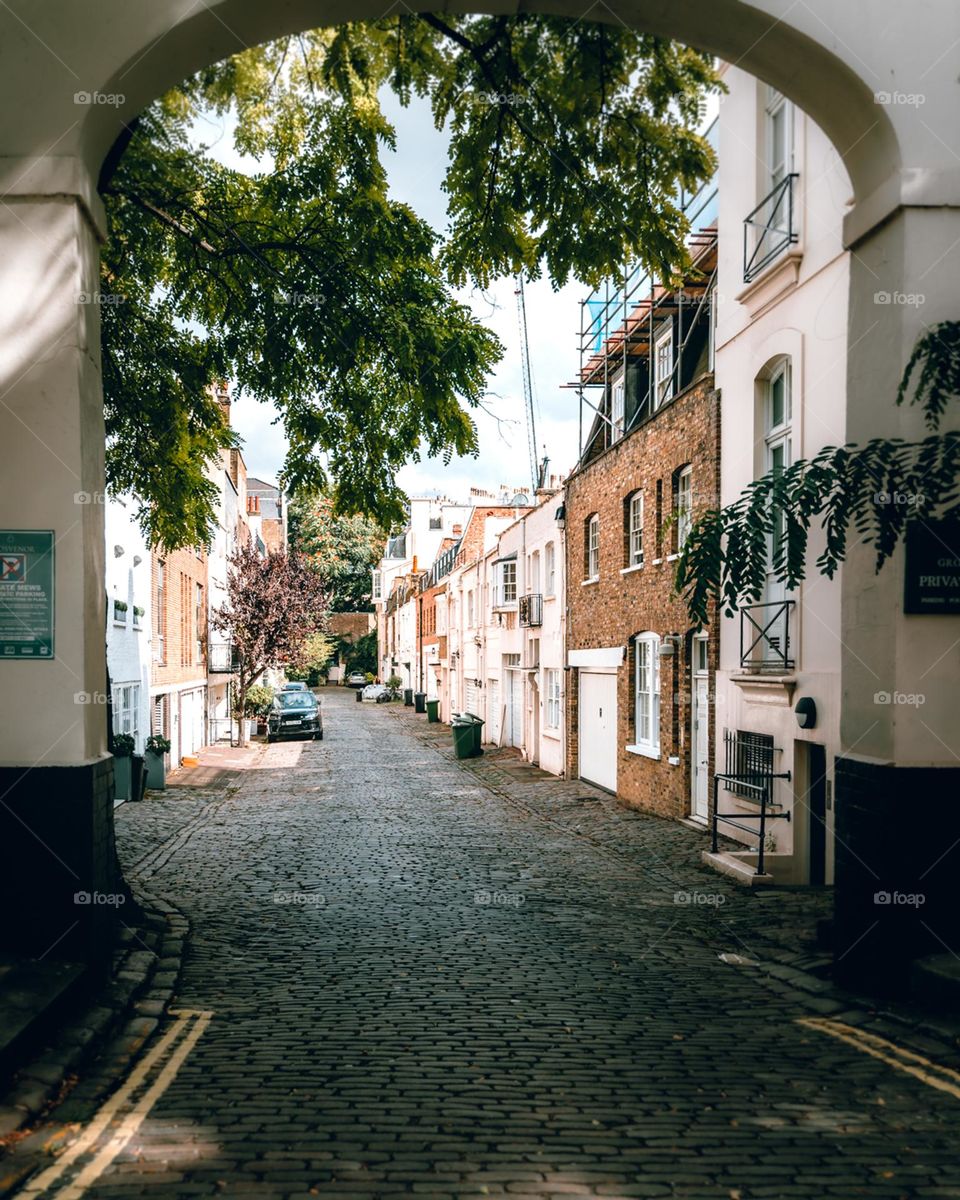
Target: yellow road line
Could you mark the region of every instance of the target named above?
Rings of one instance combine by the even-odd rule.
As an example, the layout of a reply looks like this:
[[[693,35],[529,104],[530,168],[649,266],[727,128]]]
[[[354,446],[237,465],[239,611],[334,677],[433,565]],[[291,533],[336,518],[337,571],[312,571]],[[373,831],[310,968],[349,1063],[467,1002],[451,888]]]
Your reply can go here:
[[[57,1160],[32,1180],[16,1195],[15,1200],[24,1200],[44,1196],[78,1158],[90,1151],[111,1123],[123,1109],[172,1047],[172,1052],[153,1083],[129,1111],[122,1115],[117,1128],[108,1141],[71,1183],[57,1193],[59,1200],[77,1200],[101,1174],[137,1131],[155,1103],[173,1080],[191,1050],[205,1030],[213,1014],[209,1011],[178,1010],[172,1014],[178,1018],[136,1067],[118,1091],[105,1101],[81,1135]]]
[[[960,1101],[960,1073],[949,1068],[933,1062],[926,1057],[879,1036],[839,1021],[823,1018],[798,1018],[797,1024],[835,1038],[886,1063],[896,1069],[915,1077],[931,1087],[947,1093]]]

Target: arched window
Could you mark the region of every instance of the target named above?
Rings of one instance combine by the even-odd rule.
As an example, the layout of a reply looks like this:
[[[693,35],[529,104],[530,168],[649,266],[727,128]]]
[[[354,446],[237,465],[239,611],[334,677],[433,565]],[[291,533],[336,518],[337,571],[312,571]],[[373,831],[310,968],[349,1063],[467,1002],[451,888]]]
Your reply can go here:
[[[624,568],[642,566],[644,558],[643,533],[643,489],[638,489],[625,497],[623,503],[624,551]]]
[[[598,579],[599,575],[599,518],[595,512],[584,520],[584,580]]]
[[[660,695],[659,654],[660,638],[656,633],[648,631],[637,635],[634,640],[634,681],[635,751],[646,756],[660,758]]]

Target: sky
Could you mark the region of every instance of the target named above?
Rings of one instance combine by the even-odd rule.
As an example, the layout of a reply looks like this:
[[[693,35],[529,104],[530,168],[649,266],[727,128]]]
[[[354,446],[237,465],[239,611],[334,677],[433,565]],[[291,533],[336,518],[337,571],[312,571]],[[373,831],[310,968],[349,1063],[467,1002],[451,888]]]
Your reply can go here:
[[[528,490],[531,485],[522,378],[521,342],[514,280],[504,278],[484,294],[469,288],[457,294],[499,337],[506,352],[488,384],[491,393],[484,402],[491,411],[471,410],[478,428],[479,457],[455,458],[450,464],[428,459],[405,466],[398,475],[399,484],[409,495],[442,494],[454,499],[466,498],[471,485],[496,490],[499,485]],[[589,290],[575,281],[555,292],[548,279],[525,283],[526,311],[534,388],[537,458],[550,457],[550,473],[569,473],[578,455],[578,404],[576,393],[560,387],[574,378],[578,367],[579,304]],[[397,133],[397,151],[383,151],[392,196],[406,203],[440,232],[446,228],[446,198],[440,187],[446,170],[447,137],[435,129],[428,102],[415,97],[408,108],[402,107],[392,92],[385,91],[380,100]],[[271,481],[278,477],[286,450],[285,436],[271,406],[243,396],[232,406],[232,421],[243,440],[243,452],[249,474]],[[232,146],[232,122],[215,119],[197,126],[197,134],[227,166],[250,170],[255,165],[237,155]]]

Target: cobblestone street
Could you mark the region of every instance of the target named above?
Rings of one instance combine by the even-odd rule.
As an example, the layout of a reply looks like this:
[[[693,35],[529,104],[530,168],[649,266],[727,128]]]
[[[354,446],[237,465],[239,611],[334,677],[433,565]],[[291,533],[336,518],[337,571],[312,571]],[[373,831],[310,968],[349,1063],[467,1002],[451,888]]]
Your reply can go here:
[[[771,975],[750,965],[766,955],[763,926],[771,905],[794,904],[804,929],[816,915],[817,900],[750,896],[696,865],[705,834],[620,811],[620,833],[606,845],[588,829],[591,809],[613,803],[575,783],[514,783],[509,770],[488,760],[458,765],[446,750],[450,732],[392,707],[354,704],[352,692],[324,693],[325,740],[265,746],[238,786],[190,796],[173,792],[118,810],[121,859],[189,919],[191,930],[177,998],[179,1008],[214,1014],[127,1145],[84,1192],[91,1197],[326,1197],[449,1196],[771,1198],[960,1196],[960,1096],[798,1019],[858,1020],[826,982],[794,987],[790,964]],[[816,951],[803,945],[797,961],[810,966]],[[568,797],[549,812],[551,789]]]

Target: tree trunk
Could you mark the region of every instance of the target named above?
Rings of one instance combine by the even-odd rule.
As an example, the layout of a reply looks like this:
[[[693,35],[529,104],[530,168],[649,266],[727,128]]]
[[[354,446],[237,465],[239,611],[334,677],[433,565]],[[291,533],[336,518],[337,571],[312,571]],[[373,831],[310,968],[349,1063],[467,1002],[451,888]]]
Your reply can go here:
[[[235,705],[235,711],[239,712],[238,721],[238,745],[242,748],[247,745],[247,719],[245,711],[245,699],[248,685],[245,679],[244,673],[241,670],[239,678],[239,698]]]

